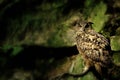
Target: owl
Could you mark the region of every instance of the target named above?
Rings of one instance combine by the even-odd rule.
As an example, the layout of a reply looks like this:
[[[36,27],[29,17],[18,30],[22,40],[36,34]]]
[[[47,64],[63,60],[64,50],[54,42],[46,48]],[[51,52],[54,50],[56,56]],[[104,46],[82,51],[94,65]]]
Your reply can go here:
[[[82,73],[79,74],[67,73],[63,75],[67,75],[75,77],[79,77],[83,76],[89,72],[91,68],[95,70],[92,70],[96,77],[100,79],[98,80],[102,80],[103,78],[101,77],[105,77],[108,76],[108,68],[111,68],[113,64],[111,49],[109,42],[109,40],[99,33],[95,31],[92,27],[93,22],[84,21],[80,21],[78,20],[73,23],[73,28],[75,32],[76,37],[75,37],[77,49],[78,49],[79,53],[83,60],[85,64],[84,68]]]
[[[91,62],[94,67],[95,65],[96,64],[102,67],[106,67],[110,65],[112,62],[112,56],[111,49],[108,39],[106,38],[102,35],[98,33],[94,30],[93,30],[91,25],[94,23],[91,22],[80,22],[75,24],[78,24],[75,27],[77,28],[75,32],[76,32],[76,44],[77,48],[83,59],[87,64],[91,64]]]

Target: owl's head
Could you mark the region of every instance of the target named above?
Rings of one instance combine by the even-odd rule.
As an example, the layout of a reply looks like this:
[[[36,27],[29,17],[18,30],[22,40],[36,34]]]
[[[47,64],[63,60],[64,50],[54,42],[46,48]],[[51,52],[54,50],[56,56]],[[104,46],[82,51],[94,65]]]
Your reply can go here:
[[[74,24],[74,30],[77,31],[85,31],[87,29],[92,28],[92,24],[94,24],[92,22],[84,21],[75,21]]]
[[[86,28],[91,28],[91,27],[93,23],[92,22],[82,21],[83,22],[79,22],[79,27],[81,27],[85,29]]]

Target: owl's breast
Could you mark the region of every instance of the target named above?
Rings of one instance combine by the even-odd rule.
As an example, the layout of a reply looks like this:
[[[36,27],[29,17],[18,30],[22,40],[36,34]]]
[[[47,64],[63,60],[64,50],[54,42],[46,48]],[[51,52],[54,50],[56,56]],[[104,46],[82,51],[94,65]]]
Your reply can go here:
[[[90,59],[94,61],[101,62],[99,61],[103,62],[107,60],[105,59],[109,59],[109,56],[108,55],[110,54],[108,49],[105,47],[110,46],[108,40],[103,36],[95,32],[93,33],[94,32],[84,33],[86,32],[82,33],[76,36],[78,37],[76,37],[77,47],[80,54],[81,52],[82,56],[85,56]]]

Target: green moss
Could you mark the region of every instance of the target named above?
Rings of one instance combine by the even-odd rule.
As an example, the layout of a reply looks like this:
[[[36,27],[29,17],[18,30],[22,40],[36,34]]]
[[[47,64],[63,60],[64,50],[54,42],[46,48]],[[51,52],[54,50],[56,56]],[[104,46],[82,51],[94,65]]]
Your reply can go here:
[[[0,0],[0,4],[2,4],[4,1],[5,0]]]
[[[5,53],[14,46],[10,45],[3,45],[5,46],[1,47],[2,49]]]
[[[112,50],[117,51],[119,51],[120,49],[120,36],[114,36],[112,37],[111,38],[111,43],[110,41],[111,45]]]
[[[24,49],[20,46],[16,46],[14,47],[13,48],[13,52],[12,50],[11,56],[15,56],[16,55],[21,51]]]
[[[19,44],[18,46],[8,45],[7,44],[3,46],[2,49],[6,54],[10,49],[12,51],[8,53],[10,56],[14,56],[18,54],[22,49],[23,51],[23,49]]]
[[[94,3],[94,0],[86,0],[84,4],[84,12],[83,13],[85,18],[88,18],[90,15],[94,6],[96,5],[92,3]]]
[[[24,11],[24,14],[19,14],[19,16],[14,16],[14,18],[10,18],[8,19],[9,27],[7,30],[7,34],[6,43],[9,44],[22,44],[20,43],[25,44],[23,43],[31,44],[35,44],[35,41],[37,41],[38,37],[42,38],[40,39],[45,41],[43,41],[44,42],[46,43],[42,43],[43,42],[41,41],[42,42],[39,44],[45,45],[52,46],[50,45],[58,46],[64,44],[63,40],[60,35],[65,33],[60,30],[61,29],[64,27],[59,26],[64,20],[64,18],[62,14],[63,9],[65,4],[67,1],[67,0],[64,1],[60,1],[48,2],[44,1],[39,5],[37,5],[33,8],[37,11],[33,12],[31,9],[31,11],[27,10],[29,11]],[[38,35],[37,37],[35,33],[36,33],[39,32],[39,36]],[[58,27],[60,28],[58,31]],[[28,4],[27,2],[26,4]],[[16,14],[18,14],[17,12]],[[19,1],[18,2],[19,4]]]
[[[54,31],[56,32],[54,32],[49,36],[52,36],[48,39],[47,43],[48,41],[48,45],[56,47],[64,46],[68,43],[65,43],[64,39],[63,35],[64,37],[65,31],[64,32],[65,28],[62,26],[58,26],[58,28]],[[63,27],[64,29],[59,28],[59,27]]]
[[[89,19],[88,20],[88,21],[92,21],[94,24],[93,23],[93,28],[98,32],[100,32],[103,28],[105,23],[108,19],[108,15],[105,14],[107,9],[107,5],[102,1],[99,1],[99,3],[96,3],[95,0],[87,0],[85,1],[84,14],[85,18]]]
[[[81,73],[82,72],[84,67],[84,63],[81,57],[82,56],[77,56],[76,60],[74,62],[74,66],[72,71],[69,72],[76,73]],[[82,77],[78,78],[69,77],[69,78],[65,80],[94,80],[95,79],[94,75],[90,72],[88,74]]]
[[[113,56],[113,61],[114,59],[115,64],[120,64],[120,60],[119,55],[120,57],[120,52],[115,52]]]
[[[120,28],[119,26],[116,30],[116,35],[120,35]]]
[[[93,28],[98,32],[100,32],[103,28],[105,23],[108,19],[108,15],[105,14],[107,9],[107,7],[105,3],[101,2],[94,7],[92,12],[90,16],[91,20],[94,24],[93,23]]]

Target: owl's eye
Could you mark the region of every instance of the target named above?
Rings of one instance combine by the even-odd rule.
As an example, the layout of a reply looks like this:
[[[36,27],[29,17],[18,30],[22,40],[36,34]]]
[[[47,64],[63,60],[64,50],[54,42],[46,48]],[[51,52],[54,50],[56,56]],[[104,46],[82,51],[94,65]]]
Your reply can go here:
[[[79,22],[75,22],[71,25],[79,27],[77,26],[81,27],[80,26]]]
[[[76,26],[77,22],[74,22],[72,25],[72,26]]]
[[[88,28],[90,25],[87,23],[85,27],[86,28]]]
[[[92,22],[88,22],[85,27],[86,28],[91,27],[91,26],[93,23]]]

